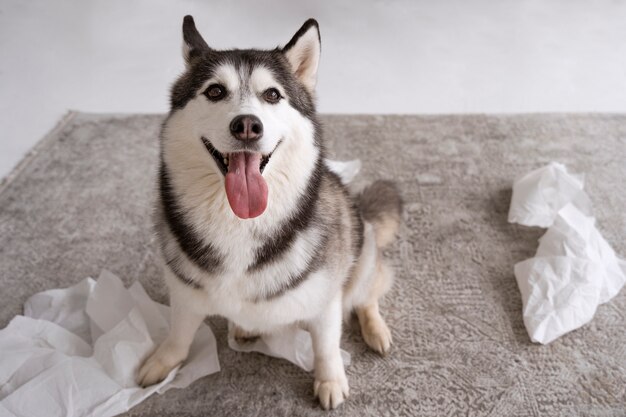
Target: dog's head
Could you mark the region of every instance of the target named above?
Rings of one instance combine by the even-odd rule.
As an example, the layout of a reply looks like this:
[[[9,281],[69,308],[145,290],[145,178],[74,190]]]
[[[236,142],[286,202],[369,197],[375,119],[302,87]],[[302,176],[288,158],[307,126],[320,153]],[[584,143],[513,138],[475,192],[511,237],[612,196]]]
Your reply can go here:
[[[224,177],[224,186],[229,203],[234,213],[242,219],[257,217],[265,211],[268,198],[268,187],[265,177],[266,171],[272,171],[273,156],[285,151],[280,149],[296,146],[295,141],[315,141],[315,133],[301,134],[302,126],[315,124],[315,108],[313,99],[321,48],[318,24],[314,19],[308,20],[284,47],[266,51],[258,50],[216,50],[209,47],[196,28],[192,16],[185,16],[183,24],[183,53],[186,64],[186,71],[173,86],[171,98],[172,111],[183,113],[190,149],[197,149],[198,143],[203,143],[206,162],[216,174]]]

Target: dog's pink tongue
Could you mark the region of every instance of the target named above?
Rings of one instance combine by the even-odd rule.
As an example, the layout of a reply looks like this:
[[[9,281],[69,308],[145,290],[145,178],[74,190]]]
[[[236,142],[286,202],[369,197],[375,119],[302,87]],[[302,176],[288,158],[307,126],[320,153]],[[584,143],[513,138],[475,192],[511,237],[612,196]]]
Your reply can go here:
[[[267,185],[261,174],[260,169],[261,155],[256,153],[240,153],[229,154],[229,169],[225,179],[225,187],[228,200],[232,210],[239,217],[243,219],[252,218],[259,216],[265,211],[267,205],[268,191]]]

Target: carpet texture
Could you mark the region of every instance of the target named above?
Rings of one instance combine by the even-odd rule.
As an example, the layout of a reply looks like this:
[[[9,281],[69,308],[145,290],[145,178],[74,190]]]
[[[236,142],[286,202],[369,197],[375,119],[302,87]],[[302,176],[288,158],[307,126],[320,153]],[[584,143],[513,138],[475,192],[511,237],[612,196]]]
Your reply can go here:
[[[593,322],[545,347],[530,343],[522,322],[520,295],[513,274],[513,264],[532,256],[543,230],[506,223],[513,178],[554,160],[565,163],[572,172],[586,172],[586,190],[594,204],[600,230],[621,257],[626,256],[626,115],[535,115],[471,116],[323,116],[325,132],[332,158],[345,159],[359,158],[364,162],[359,182],[382,178],[397,180],[406,202],[405,221],[398,240],[387,253],[398,275],[393,289],[382,302],[382,312],[393,333],[394,347],[385,359],[369,351],[362,340],[355,319],[345,325],[342,347],[352,353],[352,363],[347,370],[352,397],[330,416],[626,416],[626,291],[599,308]],[[71,113],[34,151],[0,187],[0,327],[22,311],[22,304],[33,293],[52,288],[67,287],[106,268],[123,278],[127,285],[138,278],[152,297],[164,302],[166,296],[156,264],[157,251],[150,221],[158,154],[158,133],[163,116],[108,116]],[[130,411],[128,416],[327,416],[312,397],[313,376],[286,362],[260,355],[236,353],[226,346],[226,321],[212,317],[208,321],[216,333],[222,371],[199,380],[188,388],[153,397]]]

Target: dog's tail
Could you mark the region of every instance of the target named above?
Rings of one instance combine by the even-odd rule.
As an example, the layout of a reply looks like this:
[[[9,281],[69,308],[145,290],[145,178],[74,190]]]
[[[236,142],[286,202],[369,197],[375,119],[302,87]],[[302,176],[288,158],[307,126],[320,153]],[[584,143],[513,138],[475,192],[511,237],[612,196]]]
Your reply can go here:
[[[392,242],[399,227],[401,220],[403,201],[397,188],[393,182],[379,180],[366,187],[359,195],[357,200],[362,218],[373,225],[376,239],[377,246],[381,248]]]

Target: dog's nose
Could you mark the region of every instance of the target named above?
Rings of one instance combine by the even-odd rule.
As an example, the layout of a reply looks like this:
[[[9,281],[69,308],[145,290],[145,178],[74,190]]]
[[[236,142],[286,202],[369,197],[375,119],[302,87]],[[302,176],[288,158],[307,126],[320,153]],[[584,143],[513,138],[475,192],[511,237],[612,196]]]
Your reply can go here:
[[[244,141],[254,141],[260,139],[263,133],[263,125],[260,119],[253,115],[240,115],[231,120],[230,129],[231,133],[236,139]]]

